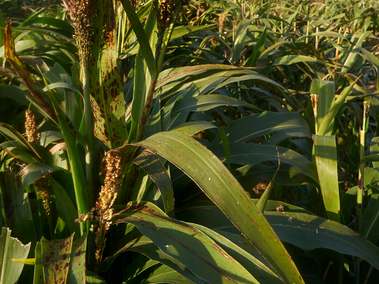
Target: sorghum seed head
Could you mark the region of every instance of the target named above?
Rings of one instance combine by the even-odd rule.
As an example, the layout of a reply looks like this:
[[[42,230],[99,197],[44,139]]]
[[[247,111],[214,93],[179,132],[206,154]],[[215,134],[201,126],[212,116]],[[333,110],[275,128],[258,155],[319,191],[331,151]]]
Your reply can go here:
[[[37,143],[38,143],[40,138],[40,134],[37,130],[37,128],[35,122],[35,118],[31,111],[30,110],[26,110],[25,114],[26,116],[26,120],[25,125],[27,138],[28,142]]]

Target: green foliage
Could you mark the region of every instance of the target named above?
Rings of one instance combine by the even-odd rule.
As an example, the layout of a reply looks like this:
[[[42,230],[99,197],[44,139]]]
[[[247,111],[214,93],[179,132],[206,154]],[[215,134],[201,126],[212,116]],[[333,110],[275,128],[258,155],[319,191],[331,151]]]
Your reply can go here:
[[[0,116],[0,194],[2,235],[1,282],[44,283],[317,283],[344,283],[375,283],[379,268],[378,151],[378,105],[377,94],[379,63],[377,55],[378,5],[375,1],[350,1],[328,0],[323,3],[304,1],[135,1],[121,0],[75,1],[63,0],[63,4],[37,8],[43,3],[31,1],[23,12],[15,10],[17,2],[0,1],[3,14],[2,29],[0,102],[8,104],[9,116]],[[11,24],[3,19],[17,17]]]

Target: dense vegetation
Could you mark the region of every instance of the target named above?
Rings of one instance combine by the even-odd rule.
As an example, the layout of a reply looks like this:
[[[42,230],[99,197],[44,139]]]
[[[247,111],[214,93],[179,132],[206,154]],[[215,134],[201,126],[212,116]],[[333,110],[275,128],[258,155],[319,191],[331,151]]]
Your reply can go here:
[[[379,264],[379,169],[378,31],[378,1],[365,0],[355,1],[326,0],[319,2],[296,0],[281,1],[209,0],[190,1],[160,0],[145,1],[113,0],[13,1],[1,0],[0,37],[1,46],[0,91],[0,189],[1,196],[0,283],[184,283],[377,283]]]

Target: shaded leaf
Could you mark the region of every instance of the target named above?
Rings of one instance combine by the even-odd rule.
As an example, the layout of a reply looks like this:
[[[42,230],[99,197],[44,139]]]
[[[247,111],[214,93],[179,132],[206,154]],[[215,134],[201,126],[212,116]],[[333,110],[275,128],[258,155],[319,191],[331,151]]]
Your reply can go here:
[[[24,264],[10,260],[13,259],[26,259],[28,255],[30,248],[31,244],[23,245],[18,239],[11,237],[11,230],[5,227],[2,227],[2,232],[0,238],[0,268],[1,266],[0,275],[0,283],[17,283],[18,279],[20,276],[24,266]]]
[[[196,275],[201,278],[210,283],[259,283],[247,271],[221,248],[209,238],[198,230],[182,222],[166,217],[160,209],[151,203],[129,203],[127,208],[114,216],[116,223],[132,223],[145,235],[151,239],[162,251],[180,261]]]
[[[174,212],[174,194],[171,180],[166,169],[157,156],[152,153],[148,151],[143,151],[137,158],[132,161],[144,170],[150,177],[154,181],[158,188],[161,193],[164,205],[165,211],[168,216],[173,216]]]

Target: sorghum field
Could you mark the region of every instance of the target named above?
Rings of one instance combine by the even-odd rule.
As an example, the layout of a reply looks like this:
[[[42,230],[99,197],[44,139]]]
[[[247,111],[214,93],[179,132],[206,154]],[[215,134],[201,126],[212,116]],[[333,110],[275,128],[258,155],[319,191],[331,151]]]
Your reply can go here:
[[[0,209],[0,284],[125,283],[131,284],[150,283],[306,283],[357,284],[378,283],[379,255],[379,2],[375,0],[264,0],[0,0]]]

